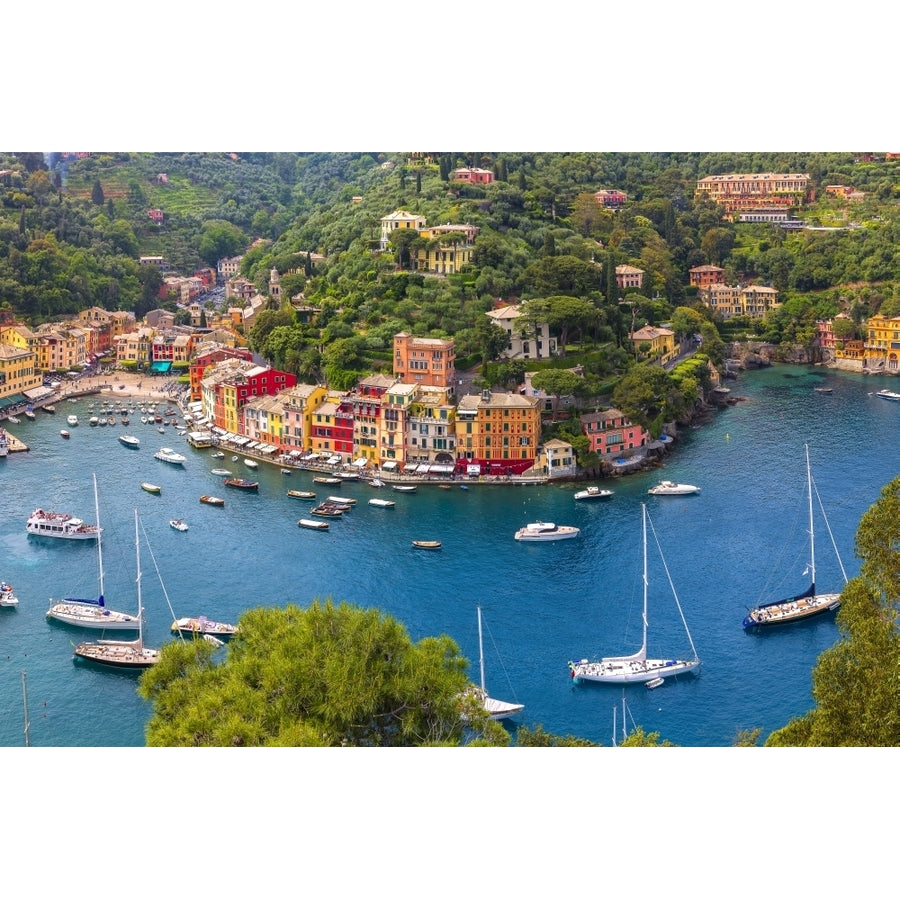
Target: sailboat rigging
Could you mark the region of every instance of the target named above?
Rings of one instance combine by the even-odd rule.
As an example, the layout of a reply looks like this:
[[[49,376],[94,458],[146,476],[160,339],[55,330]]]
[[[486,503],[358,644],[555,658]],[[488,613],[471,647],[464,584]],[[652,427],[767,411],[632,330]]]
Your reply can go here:
[[[772,601],[758,605],[750,610],[743,620],[743,629],[754,631],[760,628],[788,624],[809,619],[837,609],[840,605],[840,593],[817,593],[816,582],[815,541],[813,507],[813,484],[809,456],[809,447],[805,445],[807,475],[810,557],[806,573],[810,574],[811,584],[804,592],[785,599]],[[832,541],[845,584],[848,580],[832,535]],[[820,500],[821,511],[830,535],[830,527]]]
[[[134,641],[99,640],[93,643],[85,642],[76,646],[74,652],[76,658],[119,668],[138,669],[148,668],[159,661],[160,653],[158,649],[145,648],[143,644],[142,629],[143,611],[141,593],[140,545],[137,509],[135,509],[135,532],[137,605],[138,637]]]
[[[96,518],[99,592],[97,599],[68,597],[54,603],[51,597],[51,604],[46,617],[68,624],[89,628],[116,630],[138,630],[140,620],[129,614],[112,610],[106,607],[104,592],[104,577],[101,530],[100,525],[96,473],[93,479]]]
[[[484,708],[492,720],[501,720],[512,716],[524,709],[524,704],[512,703],[492,698],[487,692],[485,684],[485,674],[482,629],[482,613],[481,606],[477,607],[478,619],[479,652],[480,662],[480,688],[478,692]]]
[[[577,662],[569,661],[569,668],[573,682],[588,681],[607,683],[623,683],[646,682],[658,678],[667,678],[681,674],[699,672],[701,661],[697,655],[692,639],[654,531],[654,538],[668,578],[693,654],[691,659],[647,658],[648,616],[647,531],[648,516],[646,504],[642,504],[643,574],[643,609],[642,622],[643,632],[642,645],[636,653],[627,656],[605,657],[593,662],[583,658]]]

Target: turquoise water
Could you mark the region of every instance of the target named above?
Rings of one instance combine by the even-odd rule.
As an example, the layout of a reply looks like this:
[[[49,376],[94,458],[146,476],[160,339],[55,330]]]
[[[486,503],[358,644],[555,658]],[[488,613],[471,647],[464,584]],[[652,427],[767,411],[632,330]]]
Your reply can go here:
[[[157,646],[170,638],[168,596],[176,614],[235,621],[243,610],[258,605],[306,604],[317,596],[378,607],[402,620],[414,639],[445,632],[458,642],[478,679],[477,604],[484,608],[486,682],[493,696],[526,704],[517,722],[610,744],[614,706],[621,707],[622,687],[571,683],[567,660],[636,651],[640,643],[641,503],[645,501],[703,667],[700,677],[669,682],[652,693],[641,685],[626,687],[629,712],[638,724],[684,746],[728,746],[739,729],[762,727],[764,735],[810,707],[810,671],[818,654],[837,639],[836,625],[828,618],[755,636],[740,628],[748,606],[806,587],[805,443],[809,444],[813,475],[848,576],[859,571],[852,544],[859,519],[898,471],[899,407],[871,395],[895,380],[779,366],[731,382],[732,393],[747,399],[714,414],[708,426],[683,432],[662,470],[612,481],[613,499],[576,504],[572,486],[519,487],[475,485],[468,491],[422,486],[416,494],[379,493],[364,484],[313,485],[308,472],[282,476],[277,467],[260,466],[258,495],[228,489],[209,470],[220,465],[247,476],[244,464],[217,460],[133,419],[128,430],[142,438],[139,451],[119,444],[120,427],[89,428],[87,401],[58,403],[58,413],[8,427],[32,449],[0,461],[0,577],[13,582],[21,605],[0,611],[0,746],[23,746],[22,670],[26,672],[32,746],[140,747],[150,708],[135,695],[136,675],[74,664],[71,645],[86,634],[45,620],[49,597],[97,591],[97,555],[93,543],[53,541],[26,536],[25,519],[37,505],[94,519],[92,472],[98,475],[107,600],[113,609],[136,610],[133,509],[137,508],[150,545],[141,549],[147,645]],[[650,551],[650,653],[662,656],[684,655],[690,648],[657,557]],[[358,497],[359,504],[323,534],[296,527],[310,502],[286,497],[288,487]],[[581,538],[556,543],[518,544],[514,530],[535,519],[580,526]],[[838,589],[842,580],[827,531],[817,511],[818,588]],[[698,496],[653,498],[645,490],[662,477],[701,485]],[[168,444],[189,456],[183,470],[153,459],[154,451]],[[441,552],[414,551],[412,539],[441,539]],[[71,411],[82,421],[67,442],[58,435]],[[199,504],[203,492],[227,498],[222,509]],[[393,510],[367,506],[375,494],[397,501]],[[184,534],[169,528],[170,518],[184,518],[191,528]],[[140,490],[141,480],[162,485],[160,497]],[[831,396],[812,392],[822,384],[835,388]]]

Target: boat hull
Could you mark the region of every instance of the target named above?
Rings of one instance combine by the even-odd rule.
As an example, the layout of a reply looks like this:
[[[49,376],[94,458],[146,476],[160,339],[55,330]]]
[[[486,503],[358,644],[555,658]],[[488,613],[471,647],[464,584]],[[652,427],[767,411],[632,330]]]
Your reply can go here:
[[[143,669],[150,668],[159,661],[159,651],[146,648],[135,648],[128,646],[123,646],[88,644],[82,644],[75,647],[74,656],[79,659],[106,666],[125,669]]]
[[[700,660],[678,660],[652,659],[640,660],[624,658],[626,659],[605,659],[595,662],[582,661],[577,663],[570,662],[570,670],[573,681],[577,683],[582,681],[614,684],[643,683],[659,678],[663,679],[689,673],[697,673],[700,667]]]
[[[779,603],[758,607],[750,611],[742,623],[745,630],[753,630],[780,626],[808,620],[837,610],[840,605],[840,594],[831,593],[789,600]]]
[[[47,618],[72,626],[108,631],[138,631],[139,623],[135,617],[124,614],[76,603],[60,603],[53,606],[47,613]]]

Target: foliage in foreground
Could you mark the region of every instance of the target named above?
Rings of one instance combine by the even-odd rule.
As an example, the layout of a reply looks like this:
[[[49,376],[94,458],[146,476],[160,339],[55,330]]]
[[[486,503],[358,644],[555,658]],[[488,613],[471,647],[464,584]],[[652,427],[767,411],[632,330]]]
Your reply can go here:
[[[478,703],[460,701],[467,684],[467,662],[449,636],[427,637],[414,644],[400,622],[376,610],[363,609],[328,599],[303,609],[291,604],[284,608],[255,608],[240,616],[240,632],[229,644],[224,662],[214,663],[212,646],[201,640],[186,643],[172,642],[163,648],[160,662],[141,677],[139,694],[153,703],[153,715],[146,728],[148,746],[401,746],[478,744],[504,745],[509,737],[500,724],[488,720]]]
[[[900,742],[900,639],[897,626],[897,607],[900,595],[900,482],[900,476],[883,488],[880,498],[862,517],[856,536],[856,554],[862,561],[860,574],[846,584],[837,621],[842,639],[821,654],[813,671],[813,693],[815,708],[776,731],[766,740],[766,746],[897,746]]]

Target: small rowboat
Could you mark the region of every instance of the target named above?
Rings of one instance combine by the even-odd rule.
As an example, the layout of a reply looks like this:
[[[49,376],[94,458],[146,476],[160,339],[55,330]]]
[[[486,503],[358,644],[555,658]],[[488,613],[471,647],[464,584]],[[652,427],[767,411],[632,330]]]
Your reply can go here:
[[[180,519],[174,519],[169,521],[170,526],[174,529],[178,531],[187,531],[188,527],[187,523]]]
[[[656,677],[646,682],[646,687],[649,689],[654,689],[660,686],[664,683],[664,679],[660,677]]]
[[[302,499],[314,499],[316,495],[314,491],[296,490],[287,490],[287,496]]]
[[[356,499],[336,496],[327,496],[327,502],[342,505],[351,506],[357,503]]]
[[[211,474],[222,477],[227,477],[231,475],[231,471],[223,468],[211,468]]]
[[[317,530],[321,531],[328,530],[329,526],[327,522],[301,518],[298,522],[299,527],[307,528],[313,530]]]
[[[391,489],[398,492],[410,493],[415,492],[418,486],[414,485],[394,484]]]
[[[223,483],[227,486],[250,491],[257,491],[259,486],[258,482],[248,480],[240,478],[226,478]]]
[[[421,549],[436,550],[441,549],[442,544],[440,541],[428,540],[412,540],[412,546]]]
[[[139,485],[142,489],[150,493],[159,495],[161,492],[161,487],[157,485],[147,482],[143,482]]]
[[[221,498],[209,495],[202,495],[200,498],[200,502],[205,503],[209,505],[220,506],[220,507],[225,505],[225,500]]]
[[[70,432],[66,430],[62,430],[61,429],[60,434],[62,438],[66,439],[70,438]]]
[[[369,505],[385,508],[392,508],[396,505],[394,501],[380,498],[371,498],[369,501]]]

